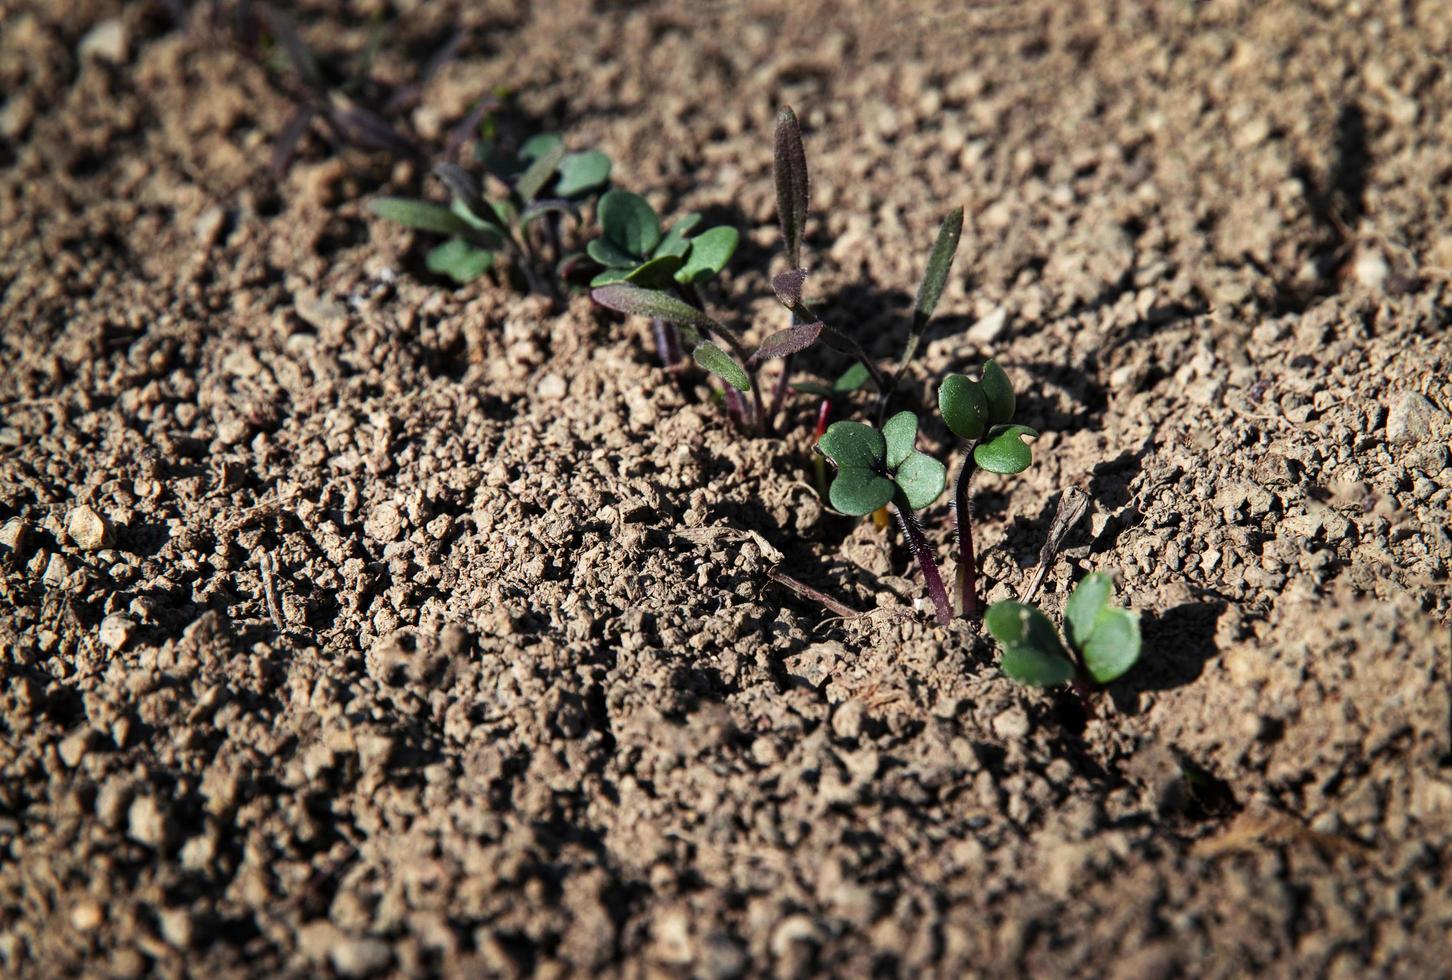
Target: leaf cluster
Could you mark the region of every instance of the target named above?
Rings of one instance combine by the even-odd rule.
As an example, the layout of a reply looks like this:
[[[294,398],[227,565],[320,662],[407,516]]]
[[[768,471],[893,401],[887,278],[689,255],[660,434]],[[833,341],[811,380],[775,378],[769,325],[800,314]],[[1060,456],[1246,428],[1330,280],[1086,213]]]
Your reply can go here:
[[[936,459],[914,448],[919,421],[913,412],[903,411],[888,419],[881,429],[855,421],[841,421],[831,424],[817,446],[836,466],[837,472],[829,490],[829,501],[836,510],[851,516],[863,516],[896,501],[900,509],[917,510],[928,506],[940,496],[946,487],[946,468]]]
[[[1138,661],[1142,647],[1138,613],[1109,605],[1113,595],[1113,580],[1105,573],[1092,573],[1082,580],[1068,599],[1064,613],[1067,647],[1049,618],[1034,606],[1012,601],[1000,601],[990,606],[985,615],[985,625],[1002,647],[1002,668],[1009,677],[1026,685],[1045,687],[1066,683],[1084,675],[1097,684],[1106,684],[1122,676]]]
[[[995,361],[989,360],[984,365],[980,379],[975,380],[958,373],[949,374],[939,385],[939,409],[944,422],[955,435],[971,443],[973,461],[979,468],[995,473],[1009,475],[1024,471],[1032,462],[1032,451],[1023,441],[1024,436],[1037,437],[1037,431],[1027,426],[1010,424],[1016,407],[1016,396],[1008,376]]]
[[[667,231],[663,231],[661,219],[643,197],[617,188],[603,195],[599,201],[598,220],[602,234],[588,243],[587,254],[604,269],[591,280],[590,286],[597,287],[623,282],[652,289],[669,290],[677,285],[688,286],[705,281],[720,273],[733,256],[739,243],[739,232],[730,226],[715,226],[691,237],[703,217],[697,212],[687,213]]]

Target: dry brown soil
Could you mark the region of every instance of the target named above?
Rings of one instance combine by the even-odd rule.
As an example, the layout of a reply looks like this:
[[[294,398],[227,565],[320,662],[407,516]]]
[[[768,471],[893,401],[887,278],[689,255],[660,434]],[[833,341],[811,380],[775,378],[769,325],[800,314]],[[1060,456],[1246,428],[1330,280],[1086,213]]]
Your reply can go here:
[[[1452,973],[1452,783],[1448,683],[1452,217],[1452,9],[1443,0],[1159,3],[307,3],[297,19],[322,52],[359,51],[375,11],[395,22],[377,71],[401,79],[456,28],[469,32],[462,53],[429,84],[413,123],[431,140],[485,89],[507,83],[528,115],[616,158],[618,179],[673,215],[695,207],[743,229],[743,253],[711,304],[757,332],[780,327],[765,283],[780,266],[770,173],[774,108],[798,106],[814,178],[809,251],[820,308],[886,358],[901,346],[912,291],[941,214],[960,203],[968,214],[960,257],[906,401],[922,400],[938,375],[998,356],[1020,389],[1021,420],[1045,433],[1023,478],[978,481],[979,541],[992,598],[1014,594],[1032,568],[1061,489],[1078,483],[1094,500],[1042,596],[1051,614],[1087,570],[1114,570],[1144,623],[1145,661],[1084,716],[1068,696],[1022,690],[999,675],[992,644],[961,625],[937,629],[897,534],[823,513],[807,477],[811,404],[794,404],[785,439],[737,439],[694,379],[677,386],[652,361],[646,329],[574,300],[560,313],[487,282],[458,289],[427,275],[414,236],[368,218],[368,196],[427,188],[421,169],[309,139],[282,180],[266,164],[290,105],[254,64],[173,20],[162,3],[0,2],[0,526],[0,972],[17,976],[619,975],[1446,976]],[[774,564],[865,613],[845,622],[767,579]],[[950,574],[948,508],[924,515]],[[933,423],[922,444],[947,459],[953,446]],[[844,366],[825,352],[804,361],[821,374]]]

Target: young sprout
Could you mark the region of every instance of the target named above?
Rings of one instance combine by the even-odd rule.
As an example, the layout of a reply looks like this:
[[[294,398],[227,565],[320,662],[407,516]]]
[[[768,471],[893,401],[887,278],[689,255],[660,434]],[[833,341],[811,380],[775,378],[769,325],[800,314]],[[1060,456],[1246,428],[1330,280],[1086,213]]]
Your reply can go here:
[[[376,215],[414,229],[449,236],[446,241],[430,250],[425,261],[429,269],[463,284],[473,281],[494,265],[498,251],[508,254],[532,291],[558,300],[563,292],[561,280],[576,257],[563,252],[560,221],[567,217],[579,223],[579,203],[610,181],[611,160],[598,150],[570,153],[559,136],[545,133],[527,140],[515,154],[481,141],[475,155],[504,190],[502,194],[486,200],[484,180],[455,163],[440,163],[433,171],[451,192],[451,205],[394,197],[377,198],[369,205]]]
[[[1111,577],[1104,573],[1091,573],[1080,582],[1067,601],[1064,612],[1068,643],[1067,649],[1049,618],[1034,606],[1014,601],[1000,601],[989,607],[984,618],[989,631],[1003,648],[1001,664],[1006,675],[1022,684],[1045,687],[1071,682],[1083,693],[1094,684],[1105,685],[1125,674],[1138,660],[1142,648],[1138,613],[1109,605],[1114,592]]]
[[[985,363],[981,378],[976,381],[960,374],[950,374],[939,385],[939,405],[942,418],[952,432],[969,443],[956,480],[953,502],[958,548],[957,582],[960,607],[965,618],[976,620],[978,613],[977,569],[973,546],[971,505],[969,489],[973,474],[977,468],[1004,475],[1016,474],[1026,469],[1032,462],[1031,450],[1023,441],[1024,436],[1036,437],[1038,432],[1026,426],[1010,424],[1015,410],[1015,394],[1007,375],[992,359]]]
[[[831,505],[843,514],[862,517],[890,504],[896,512],[911,549],[921,569],[941,626],[952,620],[951,604],[926,537],[912,512],[927,507],[941,495],[946,486],[946,470],[939,461],[915,449],[918,418],[907,410],[888,419],[881,429],[849,420],[833,423],[818,442],[818,449],[838,467],[828,493]]]

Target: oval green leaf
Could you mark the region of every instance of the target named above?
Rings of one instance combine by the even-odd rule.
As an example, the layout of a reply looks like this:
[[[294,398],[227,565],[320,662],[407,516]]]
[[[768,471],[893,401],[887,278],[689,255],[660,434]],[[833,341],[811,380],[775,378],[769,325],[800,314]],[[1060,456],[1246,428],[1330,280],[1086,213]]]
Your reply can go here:
[[[1025,685],[1039,687],[1050,687],[1069,682],[1074,676],[1074,667],[1061,653],[1045,652],[1031,646],[1018,644],[1006,644],[1001,659],[1001,668],[1008,677]]]
[[[951,431],[961,439],[972,441],[981,438],[987,427],[990,413],[987,399],[981,386],[964,375],[955,373],[947,376],[939,386],[939,400],[940,414]]]
[[[886,465],[891,470],[897,470],[913,451],[919,422],[912,411],[903,411],[894,415],[883,424],[882,433],[886,442]]]
[[[684,257],[691,246],[686,235],[702,220],[702,216],[695,212],[689,212],[675,223],[657,246],[653,254],[657,256],[669,254],[678,255]]]
[[[938,460],[922,452],[913,452],[897,469],[894,479],[912,509],[919,510],[932,504],[945,491],[947,472],[945,466]]]
[[[448,235],[467,236],[472,229],[472,225],[446,206],[430,202],[394,197],[383,197],[369,201],[369,209],[378,216],[413,229]]]
[[[1100,611],[1088,640],[1082,648],[1085,666],[1096,682],[1103,684],[1111,682],[1124,674],[1137,662],[1141,651],[1141,639],[1138,614],[1128,610],[1107,608]]]
[[[624,268],[610,268],[594,276],[589,283],[592,288],[619,283],[624,283],[632,270]]]
[[[1015,394],[1011,383],[1005,372],[992,359],[984,363],[981,384],[989,406],[989,421],[993,424],[1006,424],[1012,420],[1016,406]]]
[[[893,482],[870,468],[853,466],[841,468],[829,488],[829,501],[833,508],[842,513],[852,516],[861,516],[874,512],[891,501],[895,492]]]
[[[616,189],[608,192],[600,197],[598,219],[607,238],[614,244],[631,255],[642,257],[650,256],[662,238],[659,218],[647,202],[640,196],[630,192]]]
[[[989,432],[987,440],[975,448],[973,455],[975,463],[981,468],[990,472],[1007,475],[1019,473],[1028,468],[1032,461],[1031,449],[1021,440],[1023,436],[1037,437],[1037,432],[1030,427],[1019,425],[996,426]]]
[[[916,297],[914,316],[914,331],[920,332],[931,317],[941,297],[960,240],[964,215],[961,205],[948,214],[943,221]]]
[[[587,254],[595,261],[608,268],[632,269],[640,264],[638,259],[628,254],[604,237],[590,240],[586,247]]]
[[[682,260],[678,256],[664,255],[652,259],[627,272],[624,281],[643,287],[661,290],[669,288],[674,283],[674,277],[680,269]]]
[[[689,241],[690,247],[685,265],[676,274],[676,280],[688,284],[712,277],[721,271],[736,251],[739,241],[739,233],[734,227],[719,226],[710,229]]]
[[[1107,574],[1096,572],[1089,575],[1079,582],[1066,602],[1064,609],[1065,628],[1070,642],[1074,648],[1082,651],[1093,632],[1097,617],[1106,608],[1113,593],[1112,577]]]
[[[427,268],[434,273],[448,276],[461,285],[472,282],[493,265],[495,254],[489,250],[477,248],[458,238],[453,238],[435,247],[428,252],[425,261]]]
[[[871,376],[868,367],[860,362],[855,362],[838,377],[832,386],[833,392],[838,395],[845,395],[860,389],[870,380]]]
[[[719,377],[728,384],[742,392],[747,392],[751,390],[750,378],[744,369],[724,350],[710,341],[703,341],[694,348],[692,355],[698,365]]]
[[[596,302],[608,308],[624,313],[662,319],[681,327],[704,332],[720,332],[724,329],[708,315],[676,298],[660,291],[647,289],[626,283],[619,283],[592,289],[591,296]]]
[[[562,197],[573,197],[602,187],[609,181],[612,165],[610,158],[598,149],[568,154],[563,157],[558,165],[559,177],[554,192]]]
[[[1051,621],[1036,607],[1010,600],[993,603],[985,612],[984,622],[991,634],[1003,645],[1020,644],[1036,648],[1046,653],[1062,653],[1063,649],[1056,630]]]
[[[886,453],[886,443],[881,432],[869,425],[853,421],[839,421],[830,425],[819,441],[818,448],[840,468],[875,468],[884,464]]]

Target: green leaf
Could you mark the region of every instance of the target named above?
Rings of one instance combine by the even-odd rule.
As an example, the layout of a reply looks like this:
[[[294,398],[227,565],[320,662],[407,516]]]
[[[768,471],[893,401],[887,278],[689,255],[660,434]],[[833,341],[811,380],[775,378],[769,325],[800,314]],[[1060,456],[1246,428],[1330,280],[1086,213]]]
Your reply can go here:
[[[799,123],[791,107],[783,107],[779,113],[775,129],[774,168],[778,214],[786,247],[789,264],[794,268],[800,266],[800,247],[806,221],[808,206],[808,174]]]
[[[981,438],[988,424],[989,414],[988,401],[980,385],[963,375],[954,373],[944,378],[939,388],[939,406],[942,417],[950,430],[961,439],[972,441]]]
[[[594,276],[589,283],[592,288],[604,286],[616,283],[625,283],[632,270],[618,267],[608,269]]]
[[[792,382],[790,386],[794,391],[823,398],[830,398],[834,396],[833,389],[821,383],[809,381],[801,382]]]
[[[931,317],[942,294],[960,239],[964,215],[963,208],[959,207],[948,214],[943,221],[916,297],[914,316],[914,330],[919,332]]]
[[[857,390],[864,386],[871,378],[870,372],[866,365],[859,361],[854,363],[832,384],[832,389],[835,394],[842,395],[848,394]]]
[[[913,452],[896,470],[895,481],[912,509],[919,510],[932,504],[945,491],[947,474],[945,466],[938,460],[922,452]]]
[[[828,491],[829,502],[835,510],[851,516],[863,516],[887,505],[896,493],[893,482],[872,469],[866,467],[848,466],[840,468]]]
[[[491,200],[486,202],[492,209],[503,227],[512,227],[516,222],[519,216],[518,211],[510,201],[503,199],[498,200]]]
[[[1022,683],[1037,686],[1050,686],[1068,681],[1073,678],[1073,666],[1065,654],[1057,633],[1051,621],[1035,607],[1010,600],[993,603],[985,613],[984,621],[989,631],[1003,646],[1002,668],[1009,677]]]
[[[728,384],[742,392],[747,392],[751,390],[750,378],[744,369],[725,351],[707,339],[699,343],[692,352],[693,359],[703,368],[719,377]]]
[[[462,286],[476,279],[492,266],[495,256],[491,251],[475,247],[460,239],[453,238],[435,247],[428,252],[425,260],[427,268],[434,273],[448,276]]]
[[[571,197],[594,190],[605,185],[609,181],[612,165],[610,158],[598,149],[568,154],[562,158],[558,168],[560,176],[554,192],[561,197]]]
[[[689,284],[718,274],[735,252],[739,242],[739,234],[734,227],[720,226],[708,230],[689,241],[690,247],[686,263],[676,275],[678,281]]]
[[[549,214],[557,214],[571,218],[578,223],[580,219],[579,210],[571,202],[556,198],[552,199],[538,200],[524,209],[519,218],[521,227],[528,226],[531,222]]]
[[[596,302],[606,307],[623,313],[661,319],[687,329],[705,332],[724,332],[724,328],[709,316],[674,297],[662,292],[624,283],[619,283],[592,289],[591,296]],[[694,342],[693,337],[687,336],[687,342]]]
[[[883,424],[882,431],[886,444],[886,465],[891,470],[896,470],[908,457],[913,452],[919,420],[912,411],[904,411],[894,415]]]
[[[1099,613],[1105,609],[1113,593],[1112,576],[1097,572],[1089,575],[1079,582],[1065,604],[1064,613],[1066,631],[1072,647],[1082,651],[1092,632]]]
[[[641,264],[626,273],[624,281],[651,289],[664,290],[673,285],[682,261],[679,256],[659,256]]]
[[[1030,427],[1019,425],[999,425],[989,431],[987,440],[975,448],[973,455],[975,463],[981,468],[990,472],[1006,475],[1019,473],[1028,468],[1032,461],[1031,449],[1021,440],[1023,436],[1037,437],[1038,433]]]
[[[448,207],[430,202],[394,197],[381,197],[368,202],[370,209],[378,216],[413,229],[448,235],[467,236],[473,227]]]
[[[1022,684],[1038,687],[1050,687],[1069,682],[1074,676],[1074,667],[1066,657],[1058,653],[1047,653],[1035,647],[1019,644],[1004,644],[1000,667],[1008,677]]]
[[[521,161],[528,162],[536,161],[564,147],[563,139],[559,135],[551,133],[542,133],[531,137],[522,144],[518,152],[518,156]]]
[[[502,228],[492,222],[488,218],[475,213],[463,200],[455,198],[450,205],[451,211],[475,230],[476,243],[491,248],[496,248],[502,244],[505,233]]]
[[[515,191],[525,203],[533,202],[555,174],[566,152],[563,142],[556,145],[537,156],[517,179],[514,185]]]
[[[1108,683],[1123,675],[1137,662],[1141,651],[1141,639],[1138,614],[1124,609],[1105,608],[1100,611],[1087,642],[1082,648],[1085,666],[1092,677],[1100,684]]]
[[[840,468],[874,468],[884,465],[887,448],[883,434],[872,426],[852,421],[839,421],[830,425],[819,441],[818,448]]]
[[[1012,385],[1005,372],[992,359],[984,363],[981,384],[989,406],[989,421],[994,424],[1004,424],[1011,421],[1015,411],[1015,395]]]
[[[642,257],[650,255],[662,238],[659,218],[647,202],[640,196],[630,192],[616,189],[608,192],[599,199],[598,220],[607,238],[613,243],[629,254]]]
[[[475,158],[487,172],[506,182],[510,181],[525,166],[518,155],[503,148],[494,139],[481,139],[475,146]]]
[[[590,241],[586,248],[587,254],[598,263],[609,268],[631,269],[640,264],[639,259],[626,253],[607,239],[603,238],[598,238]]]
[[[689,212],[675,223],[654,250],[654,256],[672,254],[684,257],[689,250],[690,244],[687,235],[702,220],[702,216],[695,212]]]

